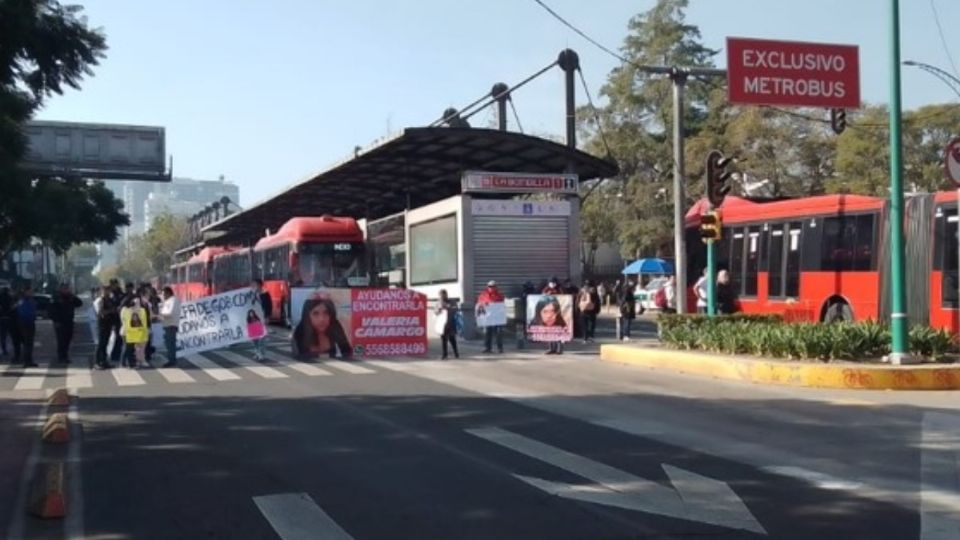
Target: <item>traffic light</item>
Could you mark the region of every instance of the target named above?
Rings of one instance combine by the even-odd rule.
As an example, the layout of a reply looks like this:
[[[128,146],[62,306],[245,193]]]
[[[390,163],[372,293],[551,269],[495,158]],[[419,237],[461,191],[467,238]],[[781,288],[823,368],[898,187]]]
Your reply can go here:
[[[830,108],[831,126],[832,130],[838,135],[842,134],[847,126],[845,109],[841,108]]]
[[[725,157],[719,150],[713,150],[708,154],[707,161],[707,197],[712,206],[716,208],[720,207],[725,197],[731,189],[729,182],[732,172],[725,169],[734,159]]]
[[[717,211],[709,211],[700,215],[700,233],[702,240],[706,241],[708,240],[719,241],[721,238],[722,223],[721,214]]]

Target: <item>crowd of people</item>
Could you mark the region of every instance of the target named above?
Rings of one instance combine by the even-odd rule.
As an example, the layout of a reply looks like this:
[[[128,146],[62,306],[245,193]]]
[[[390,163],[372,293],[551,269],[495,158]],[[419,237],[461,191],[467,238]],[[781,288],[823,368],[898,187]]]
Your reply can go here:
[[[111,280],[108,285],[100,288],[93,303],[97,326],[97,345],[94,364],[97,369],[111,369],[119,365],[133,369],[150,366],[156,350],[150,325],[158,323],[162,326],[166,361],[162,367],[177,366],[176,351],[176,336],[179,325],[180,308],[179,301],[170,287],[164,287],[160,293],[150,284],[140,284],[138,288],[131,282],[122,287],[118,280]]]

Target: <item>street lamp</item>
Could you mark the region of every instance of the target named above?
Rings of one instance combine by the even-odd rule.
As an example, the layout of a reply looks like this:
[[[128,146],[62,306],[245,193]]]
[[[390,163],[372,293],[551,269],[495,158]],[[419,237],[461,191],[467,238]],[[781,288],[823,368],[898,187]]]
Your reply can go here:
[[[919,68],[935,76],[943,82],[960,97],[960,79],[959,79],[946,71],[929,64],[908,60],[903,62],[903,65]]]

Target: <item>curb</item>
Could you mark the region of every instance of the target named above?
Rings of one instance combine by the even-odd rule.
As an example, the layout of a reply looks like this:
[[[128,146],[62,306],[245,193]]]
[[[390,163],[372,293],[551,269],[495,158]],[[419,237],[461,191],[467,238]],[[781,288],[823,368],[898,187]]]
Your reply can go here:
[[[64,462],[58,461],[46,465],[41,474],[37,475],[31,489],[29,508],[30,514],[43,519],[63,518],[66,514],[66,507],[64,489]]]
[[[698,352],[619,345],[601,345],[600,356],[602,361],[618,363],[689,374],[761,384],[817,388],[869,390],[960,390],[960,367],[945,367],[932,365],[911,367],[785,362],[724,356]]]

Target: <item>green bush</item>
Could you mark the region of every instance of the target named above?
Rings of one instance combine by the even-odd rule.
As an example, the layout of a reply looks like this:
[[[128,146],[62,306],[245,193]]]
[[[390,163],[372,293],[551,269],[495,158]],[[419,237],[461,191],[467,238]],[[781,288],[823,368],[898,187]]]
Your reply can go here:
[[[687,350],[700,350],[730,354],[750,354],[769,357],[826,361],[835,360],[857,360],[874,359],[889,354],[891,335],[887,325],[874,321],[829,324],[811,323],[786,323],[777,315],[739,315],[708,317],[701,315],[669,315],[660,315],[658,322],[661,339],[669,347]],[[950,332],[918,326],[911,329],[909,337],[910,353],[938,361],[947,353],[956,352],[958,344]]]

